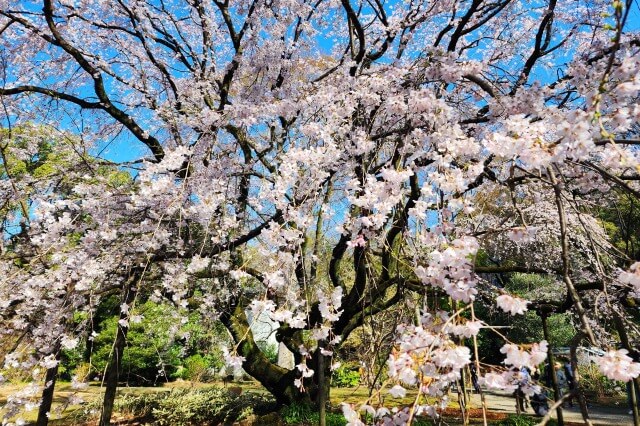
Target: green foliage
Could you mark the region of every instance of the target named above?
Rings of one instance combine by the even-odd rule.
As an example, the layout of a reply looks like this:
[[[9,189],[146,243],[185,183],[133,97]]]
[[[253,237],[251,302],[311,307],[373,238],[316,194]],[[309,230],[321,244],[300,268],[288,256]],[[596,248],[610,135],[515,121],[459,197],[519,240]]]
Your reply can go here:
[[[308,418],[313,411],[309,405],[305,404],[295,404],[295,403],[285,407],[281,410],[281,414],[283,421],[287,424],[299,424],[309,420]]]
[[[87,379],[90,373],[89,364],[85,361],[86,341],[81,340],[78,345],[78,346],[71,350],[62,349],[60,363],[58,369],[59,377],[63,380],[71,380],[74,375],[78,376],[78,380],[83,380]],[[88,316],[86,312],[76,312],[73,316],[73,323],[76,325],[80,324],[87,320]]]
[[[550,299],[560,298],[564,296],[566,292],[566,288],[564,284],[547,275],[524,273],[514,273],[509,275],[505,283],[505,289],[524,298],[529,300]]]
[[[275,402],[263,395],[248,393],[239,395],[228,392],[225,388],[212,387],[210,388],[173,390],[169,392],[129,395],[123,395],[116,400],[115,408],[117,412],[143,418],[153,424],[160,426],[174,426],[227,424],[244,419],[255,413],[265,413],[271,411],[275,408]]]
[[[518,343],[531,343],[540,341],[544,339],[542,321],[535,311],[528,311],[523,315],[512,316],[492,306],[484,305],[481,301],[477,301],[474,306],[477,316],[486,322],[496,326],[508,327],[501,331],[509,340]],[[505,289],[528,300],[545,299],[564,299],[564,285],[558,283],[547,277],[535,274],[514,273],[509,275],[505,280]],[[549,342],[552,347],[567,347],[577,331],[571,321],[570,315],[566,313],[551,314],[547,320],[549,331]],[[504,343],[503,339],[489,329],[482,329],[478,337],[479,354],[482,359],[494,359],[495,353],[499,353],[500,348]]]
[[[86,154],[84,148],[79,146],[79,142],[76,137],[44,125],[26,124],[12,128],[10,133],[9,129],[0,128],[0,150],[2,154],[0,159],[3,166],[0,170],[0,178],[10,177],[15,180],[20,180],[26,177],[33,178],[35,182],[58,175],[62,179],[58,184],[70,190],[72,184],[68,178],[68,171],[76,168],[79,164],[84,166],[91,165],[93,174],[104,178],[115,187],[131,183],[133,181],[130,173],[118,169],[112,165],[99,165],[94,158]]]
[[[599,215],[602,225],[616,247],[622,251],[631,259],[640,259],[640,204],[637,199],[631,195],[619,192],[612,202],[607,205],[607,208],[600,208]]]
[[[214,372],[222,368],[224,364],[221,348],[227,338],[221,325],[217,322],[207,323],[198,312],[192,312],[186,317],[178,309],[171,305],[147,301],[132,308],[131,314],[141,318],[140,322],[130,321],[122,364],[122,379],[131,384],[147,385],[172,379],[184,379],[198,381],[211,381]],[[98,323],[96,330],[98,334],[84,353],[84,362],[90,359],[94,367],[93,377],[101,375],[110,358],[119,318],[119,301],[116,296],[104,300],[99,307],[93,321]],[[68,370],[72,370],[79,359],[68,357],[62,363]]]
[[[222,350],[229,338],[226,330],[222,324],[218,321],[205,321],[199,312],[191,312],[186,323],[182,325],[181,332],[185,338],[183,345],[185,352],[185,356],[189,356],[199,354],[203,356],[211,369],[219,370],[225,366]]]
[[[417,419],[416,417],[412,423],[412,426],[434,426],[435,424],[433,420],[425,418],[418,417]]]
[[[337,387],[352,387],[356,386],[360,383],[360,379],[359,366],[356,364],[344,364],[339,367],[333,371],[331,382],[331,385]]]
[[[309,405],[303,404],[292,404],[292,405],[284,407],[281,411],[282,418],[285,424],[292,425],[315,425],[319,424],[319,413],[313,410]],[[329,412],[327,411],[325,415],[327,426],[345,426],[347,422],[343,415],[336,413]]]
[[[0,136],[3,141],[2,146],[4,165],[0,175],[3,179],[7,174],[16,179],[29,175],[35,178],[45,178],[63,172],[64,168],[69,165],[74,153],[70,139],[63,138],[59,132],[45,126],[27,125],[13,127],[10,134],[8,129],[0,129]]]
[[[124,352],[122,363],[123,374],[129,382],[142,384],[155,383],[164,376],[169,377],[174,374],[177,368],[181,363],[181,347],[176,343],[177,331],[174,325],[180,321],[175,316],[176,312],[167,306],[146,302],[136,313],[143,316],[141,322],[131,322],[127,336],[127,346]],[[103,372],[109,360],[112,352],[112,345],[116,334],[118,319],[117,315],[108,318],[100,325],[101,331],[94,341],[94,350],[92,360],[97,372]]]
[[[595,399],[603,397],[620,396],[624,395],[626,391],[626,385],[622,382],[610,380],[603,375],[602,374],[594,363],[591,363],[587,365],[581,365],[577,368],[580,374],[580,385],[583,392],[589,397],[595,397]]]
[[[502,426],[533,426],[539,423],[539,419],[531,416],[526,415],[522,415],[510,414],[507,418],[497,423],[497,425]],[[547,425],[554,426],[558,424],[554,419],[550,419]]]
[[[569,314],[553,314],[548,317],[549,339],[552,347],[565,347],[570,346],[570,341],[576,333],[576,329],[571,322]]]
[[[87,372],[80,368],[84,363],[84,342],[82,342],[74,350],[62,350],[61,357],[61,361],[58,370],[60,377],[64,380],[71,380],[72,376],[78,374],[80,379],[85,379],[79,375],[83,374],[86,376]]]
[[[179,366],[176,371],[172,376],[172,378],[177,378],[201,382],[207,382],[212,381],[214,376],[213,373],[217,364],[217,359],[209,355],[194,354],[184,359],[183,365]]]
[[[256,343],[259,348],[268,359],[272,363],[277,363],[278,355],[278,346],[274,344],[271,344],[266,341],[258,341]]]

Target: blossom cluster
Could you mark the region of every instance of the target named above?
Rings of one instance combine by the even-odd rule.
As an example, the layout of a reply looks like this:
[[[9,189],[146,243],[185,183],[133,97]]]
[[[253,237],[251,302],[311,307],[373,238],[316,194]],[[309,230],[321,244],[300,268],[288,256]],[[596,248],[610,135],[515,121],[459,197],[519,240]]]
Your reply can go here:
[[[617,380],[627,382],[640,376],[640,362],[634,362],[632,358],[628,356],[629,352],[625,349],[619,349],[617,350],[610,350],[597,360],[598,367],[601,373],[611,380]]]
[[[426,268],[422,266],[416,267],[415,272],[418,277],[426,284],[442,288],[450,296],[454,299],[467,303],[473,300],[477,292],[475,286],[477,282],[477,278],[473,270],[474,266],[473,261],[473,257],[477,251],[479,246],[476,239],[469,237],[454,240],[442,250],[435,250],[430,253],[429,262]]]

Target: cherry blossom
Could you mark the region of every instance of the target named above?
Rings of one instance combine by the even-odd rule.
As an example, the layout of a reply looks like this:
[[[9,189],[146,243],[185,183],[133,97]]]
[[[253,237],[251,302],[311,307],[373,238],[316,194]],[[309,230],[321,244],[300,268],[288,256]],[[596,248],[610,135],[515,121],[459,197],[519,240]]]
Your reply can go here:
[[[513,383],[513,374],[508,371],[501,373],[489,372],[479,379],[480,383],[489,389],[504,390],[514,391],[518,385]]]
[[[347,426],[365,426],[365,423],[362,422],[359,415],[357,411],[355,411],[351,405],[343,402],[341,404],[342,412],[344,416],[347,421]]]
[[[523,350],[518,345],[512,344],[505,344],[500,350],[500,352],[506,355],[504,362],[507,365],[513,366],[518,370],[525,367],[532,371],[536,371],[539,365],[547,358],[548,346],[547,342],[543,340],[539,344],[537,343],[533,345],[530,351]]]
[[[599,370],[608,378],[612,380],[618,380],[627,382],[639,376],[640,374],[640,363],[633,362],[632,358],[628,356],[629,352],[625,349],[619,349],[617,350],[611,350],[605,353],[602,357],[598,358],[597,362]]]
[[[406,389],[399,385],[395,385],[389,390],[389,394],[395,398],[404,398],[406,395]]]
[[[620,271],[619,279],[622,283],[630,285],[634,290],[634,291],[640,298],[640,262],[636,262],[629,267],[629,271]]]
[[[245,360],[245,358],[241,356],[231,354],[226,348],[223,348],[223,355],[225,362],[226,366],[232,369],[240,368]]]
[[[505,312],[509,313],[512,315],[520,314],[520,315],[524,314],[527,310],[527,306],[530,302],[517,297],[513,297],[506,294],[502,294],[496,298],[496,302],[498,306]]]

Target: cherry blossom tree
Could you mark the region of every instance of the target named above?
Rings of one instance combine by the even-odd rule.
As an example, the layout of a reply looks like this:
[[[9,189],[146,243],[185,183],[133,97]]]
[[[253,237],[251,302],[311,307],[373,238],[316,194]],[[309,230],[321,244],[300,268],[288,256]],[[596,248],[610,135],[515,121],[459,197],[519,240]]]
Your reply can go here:
[[[401,396],[410,387],[418,390],[414,406],[392,411],[384,407],[342,406],[351,425],[361,424],[360,409],[367,411],[381,424],[410,423],[416,415],[438,415],[443,404],[426,403],[425,394],[446,403],[447,388],[477,356],[459,341],[488,326],[475,317],[472,301],[487,295],[506,311],[517,315],[527,309],[527,302],[496,290],[485,273],[536,272],[554,276],[567,292],[561,308],[572,312],[580,325],[576,340],[611,349],[602,360],[603,373],[614,379],[638,380],[638,364],[614,344],[620,338],[628,350],[639,329],[626,312],[640,292],[637,264],[615,252],[591,212],[608,201],[612,187],[639,198],[637,140],[640,38],[629,22],[633,2],[477,0],[397,1],[129,0],[0,1],[1,100],[4,113],[2,196],[6,221],[22,228],[20,234],[3,237],[0,313],[7,334],[24,337],[29,349],[5,354],[5,367],[52,370],[57,364],[56,353],[91,334],[91,322],[71,328],[68,321],[74,310],[91,314],[106,294],[120,294],[122,303],[101,423],[109,424],[131,311],[143,292],[155,300],[167,299],[184,310],[197,308],[224,324],[236,343],[225,354],[229,366],[241,366],[284,404],[307,399],[324,406],[333,351],[369,317],[404,301],[410,293],[444,295],[456,303],[451,313],[423,311],[419,322],[398,327],[396,347],[388,361],[390,393]],[[31,122],[51,126],[80,140],[63,174],[71,186],[62,188],[53,177],[43,176],[34,192],[30,175],[11,174],[7,156],[39,156],[34,146],[16,147],[11,130]],[[253,340],[247,312],[264,313],[280,324],[276,337],[294,353],[296,366],[292,371],[270,363]],[[546,341],[526,349],[505,341],[506,367],[535,369],[546,358]],[[34,372],[35,381],[8,400],[8,417],[32,405],[54,385]],[[484,376],[486,386],[510,388],[513,370]],[[109,142],[136,158],[125,163],[101,154]],[[624,338],[603,326],[603,312],[630,333]],[[483,195],[495,192],[499,209],[484,210]],[[478,253],[491,252],[496,265],[477,265]],[[131,179],[113,179],[114,170],[129,170]],[[16,214],[16,208],[27,195],[31,203]]]

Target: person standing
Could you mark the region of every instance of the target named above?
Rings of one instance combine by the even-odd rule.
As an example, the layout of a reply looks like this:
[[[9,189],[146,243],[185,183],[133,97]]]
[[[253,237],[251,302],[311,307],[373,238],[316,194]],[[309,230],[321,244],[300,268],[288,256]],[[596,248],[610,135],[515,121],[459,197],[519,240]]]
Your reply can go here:
[[[573,370],[570,361],[565,359],[563,368],[569,392],[575,392],[575,379]],[[569,405],[569,407],[573,407],[573,403],[574,393],[568,398],[567,402]]]
[[[516,408],[518,413],[526,413],[528,405],[527,396],[522,389],[528,386],[531,379],[529,371],[526,367],[522,367],[518,374],[518,386],[515,392],[516,402]]]
[[[558,398],[562,398],[565,393],[566,393],[567,389],[567,384],[568,384],[566,375],[561,363],[557,361],[554,365],[556,370],[556,380],[558,388]]]
[[[530,399],[530,403],[531,407],[534,411],[535,415],[539,417],[544,417],[548,413],[549,409],[547,398],[547,392],[544,387],[540,387],[539,391],[534,393],[534,394]],[[538,371],[532,376],[533,382],[540,382],[540,375]],[[545,375],[545,379],[550,380],[547,373]],[[549,369],[547,367],[547,372]]]
[[[473,387],[476,393],[479,394],[481,393],[481,389],[478,381],[478,377],[475,365],[472,362],[470,365],[470,374]]]

